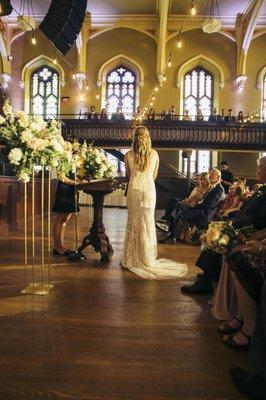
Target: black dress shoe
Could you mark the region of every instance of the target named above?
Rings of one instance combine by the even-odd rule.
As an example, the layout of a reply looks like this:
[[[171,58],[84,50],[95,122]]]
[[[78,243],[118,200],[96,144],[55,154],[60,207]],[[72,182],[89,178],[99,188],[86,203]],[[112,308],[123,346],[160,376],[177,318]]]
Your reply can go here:
[[[250,399],[255,400],[266,400],[266,382],[263,378],[258,375],[252,374],[239,367],[234,367],[230,372],[231,377],[234,384],[237,389],[245,396]]]
[[[186,293],[193,294],[208,295],[212,295],[213,293],[213,289],[211,285],[205,285],[200,282],[202,281],[197,281],[190,285],[185,285],[181,286],[181,291]]]
[[[176,244],[177,242],[175,238],[170,236],[166,236],[165,238],[159,240],[159,243],[162,244]]]

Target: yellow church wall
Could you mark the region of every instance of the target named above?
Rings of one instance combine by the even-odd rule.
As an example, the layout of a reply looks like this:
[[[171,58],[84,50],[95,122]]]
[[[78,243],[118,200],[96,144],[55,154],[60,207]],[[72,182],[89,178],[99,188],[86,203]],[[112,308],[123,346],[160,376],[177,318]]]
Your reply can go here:
[[[152,89],[156,83],[156,44],[154,40],[148,36],[136,30],[123,28],[119,28],[117,29],[109,30],[93,38],[88,41],[88,64],[87,74],[90,88],[87,97],[87,103],[95,105],[97,109],[100,109],[103,104],[101,104],[101,96],[97,101],[96,96],[97,93],[101,94],[101,89],[97,88],[98,73],[102,65],[109,60],[118,55],[121,54],[125,55],[136,62],[142,67],[144,74],[144,85],[139,90],[139,97],[140,101],[138,105],[143,106]]]

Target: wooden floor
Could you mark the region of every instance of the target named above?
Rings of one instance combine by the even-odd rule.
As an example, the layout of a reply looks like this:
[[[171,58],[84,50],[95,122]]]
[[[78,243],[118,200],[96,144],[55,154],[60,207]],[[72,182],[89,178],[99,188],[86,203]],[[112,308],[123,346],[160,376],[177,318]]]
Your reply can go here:
[[[180,285],[191,278],[197,269],[193,265],[199,251],[197,247],[174,245],[159,245],[159,255],[189,263],[189,274],[185,278],[169,281],[147,281],[129,272],[120,269],[118,263],[126,221],[126,209],[105,209],[105,221],[106,229],[115,250],[112,260],[108,265],[100,265],[99,256],[90,249],[86,251],[87,261],[82,264],[71,264],[64,258],[53,258],[52,277],[54,288],[47,297],[19,294],[24,285],[23,254],[23,231],[13,233],[0,239],[1,262],[0,275],[0,400],[41,399],[127,400],[206,399],[218,400],[243,399],[232,386],[229,376],[229,369],[236,365],[247,366],[247,353],[227,348],[221,343],[221,338],[217,331],[217,323],[211,318],[206,297],[184,295],[180,293]],[[90,215],[89,208],[83,208],[79,220],[79,235],[85,234]],[[73,246],[73,220],[68,227],[67,240],[69,246]]]

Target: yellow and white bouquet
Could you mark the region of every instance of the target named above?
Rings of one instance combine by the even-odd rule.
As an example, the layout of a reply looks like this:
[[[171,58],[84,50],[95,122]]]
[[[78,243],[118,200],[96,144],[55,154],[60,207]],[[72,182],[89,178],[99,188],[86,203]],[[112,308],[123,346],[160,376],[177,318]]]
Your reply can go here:
[[[78,162],[83,164],[79,167],[80,169],[80,176],[86,177],[90,180],[113,179],[115,175],[115,170],[114,166],[110,163],[104,154],[103,150],[96,149],[91,144],[87,144],[86,141],[80,146],[80,150],[78,154],[74,157]]]
[[[233,240],[236,239],[237,232],[233,226],[231,221],[212,221],[208,226],[207,230],[203,233],[200,238],[204,248],[220,254],[224,254],[230,246]]]

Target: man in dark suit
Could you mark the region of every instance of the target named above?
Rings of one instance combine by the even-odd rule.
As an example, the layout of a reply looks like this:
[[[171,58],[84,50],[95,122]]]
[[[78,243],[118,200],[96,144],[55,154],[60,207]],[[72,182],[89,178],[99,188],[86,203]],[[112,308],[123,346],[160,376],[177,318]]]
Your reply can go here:
[[[253,225],[258,230],[266,228],[266,156],[259,158],[257,171],[258,179],[263,185],[259,190],[250,197],[242,207],[239,215],[233,222],[234,227],[238,229],[249,225]],[[182,291],[192,294],[212,294],[212,282],[218,281],[220,276],[222,257],[221,255],[207,250],[203,250],[195,264],[203,270],[203,275],[191,285],[185,285],[181,287]]]
[[[209,177],[211,185],[210,189],[205,195],[201,203],[192,208],[187,208],[183,210],[178,214],[177,214],[171,227],[170,234],[158,242],[163,243],[176,243],[176,240],[180,235],[184,227],[185,222],[190,222],[195,223],[198,228],[202,228],[206,226],[213,216],[220,202],[224,196],[224,190],[220,182],[221,177],[221,173],[218,169],[214,168],[209,172]]]
[[[233,173],[229,170],[229,166],[227,161],[221,161],[220,163],[221,179],[221,183],[224,188],[226,195],[229,191],[229,189],[233,183],[234,179],[234,177]]]

